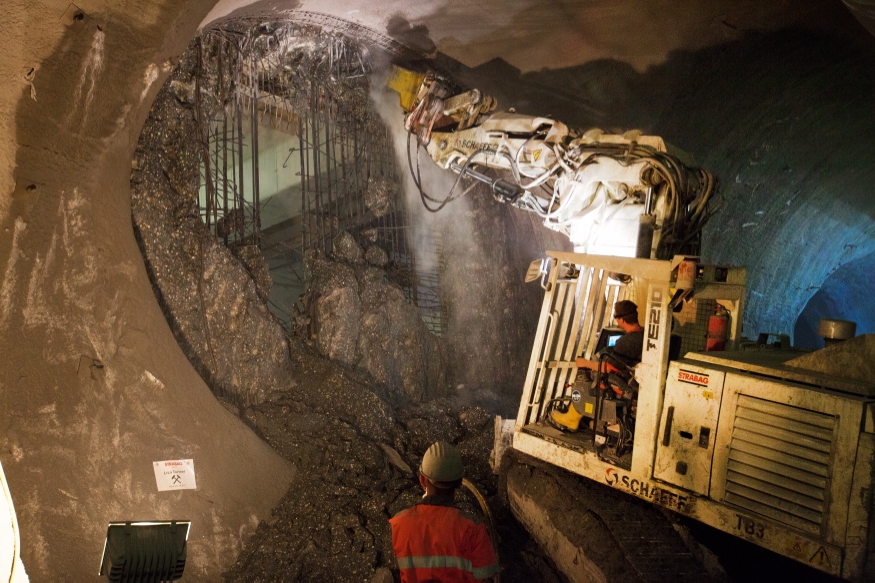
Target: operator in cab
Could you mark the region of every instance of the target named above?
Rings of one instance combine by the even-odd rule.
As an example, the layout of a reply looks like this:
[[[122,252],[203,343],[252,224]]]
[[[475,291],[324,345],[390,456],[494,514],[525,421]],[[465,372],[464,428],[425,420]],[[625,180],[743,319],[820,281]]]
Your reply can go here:
[[[637,304],[626,299],[615,303],[613,316],[617,323],[625,332],[617,341],[614,347],[610,349],[611,355],[621,363],[631,367],[640,363],[643,349],[644,331],[638,320],[639,316]],[[599,363],[578,357],[576,365],[580,368],[586,368],[597,369]],[[618,370],[612,364],[606,363],[609,372]]]
[[[638,308],[634,302],[627,300],[621,300],[614,304],[613,317],[624,332],[613,347],[606,349],[617,364],[632,367],[640,363],[643,351],[644,331],[638,320]],[[551,425],[562,430],[576,431],[584,414],[579,409],[582,405],[574,400],[565,412],[554,409],[550,411],[549,420]],[[578,369],[587,369],[597,370],[599,363],[578,356],[576,363]],[[604,362],[603,373],[621,372],[609,359]]]
[[[422,460],[419,481],[425,493],[420,502],[389,520],[392,532],[392,544],[396,557],[402,583],[433,582],[470,582],[490,580],[500,571],[497,556],[485,525],[462,512],[454,503],[455,491],[462,483],[464,470],[460,454],[453,445],[445,442],[436,442],[427,451]]]

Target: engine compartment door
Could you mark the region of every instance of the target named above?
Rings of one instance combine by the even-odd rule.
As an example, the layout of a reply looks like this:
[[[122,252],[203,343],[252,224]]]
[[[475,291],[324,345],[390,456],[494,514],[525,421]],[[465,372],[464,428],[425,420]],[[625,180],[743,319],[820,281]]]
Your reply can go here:
[[[675,361],[670,364],[664,399],[663,411],[658,435],[654,473],[655,478],[703,495],[708,495],[709,491],[712,461],[725,376],[725,372],[682,361]]]

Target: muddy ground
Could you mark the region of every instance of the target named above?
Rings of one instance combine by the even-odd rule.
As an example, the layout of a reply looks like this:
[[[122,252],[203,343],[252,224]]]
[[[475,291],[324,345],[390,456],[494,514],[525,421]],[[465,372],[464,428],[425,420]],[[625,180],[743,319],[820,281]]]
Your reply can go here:
[[[480,407],[458,406],[444,399],[397,409],[384,441],[368,436],[356,422],[337,412],[318,412],[289,393],[275,401],[245,409],[244,418],[274,449],[300,469],[300,479],[293,484],[268,521],[261,522],[232,569],[225,574],[228,581],[368,581],[389,569],[397,576],[388,518],[415,504],[422,494],[416,472],[423,453],[437,439],[457,443],[465,463],[467,476],[487,498],[501,542],[499,549],[504,570],[502,581],[562,581],[566,580],[512,516],[499,491],[498,476],[493,473],[488,462],[493,444],[494,426],[492,416]],[[461,509],[479,516],[484,516],[474,497],[462,488],[456,494]],[[313,374],[329,372],[316,369]]]

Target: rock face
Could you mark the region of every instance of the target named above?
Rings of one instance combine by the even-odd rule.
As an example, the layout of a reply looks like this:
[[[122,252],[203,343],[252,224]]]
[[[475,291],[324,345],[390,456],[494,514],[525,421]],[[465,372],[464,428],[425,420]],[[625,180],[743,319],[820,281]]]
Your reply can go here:
[[[364,197],[364,201],[367,208],[377,217],[381,217],[387,213],[391,205],[391,201],[394,197],[397,186],[393,181],[381,176],[374,176],[369,178]]]
[[[267,262],[258,246],[252,245],[241,245],[231,248],[232,253],[246,268],[255,283],[256,288],[256,292],[261,299],[266,302],[270,294],[272,283]]]
[[[355,288],[351,287],[345,287],[332,289],[324,296],[319,297],[316,301],[316,313],[317,345],[319,350],[324,356],[348,365],[354,365],[356,361],[357,342],[361,325],[361,303]]]
[[[365,253],[365,258],[368,263],[376,267],[384,268],[388,262],[388,258],[386,252],[379,247],[375,246],[370,246]]]
[[[347,232],[343,231],[335,236],[332,242],[333,250],[335,257],[342,261],[350,263],[357,263],[361,262],[363,256],[363,252],[361,248],[356,242],[353,236]]]
[[[194,110],[166,87],[158,95],[144,127],[135,155],[135,169],[131,177],[133,222],[156,295],[179,343],[192,363],[216,394],[243,406],[264,401],[271,393],[290,387],[293,377],[289,343],[283,330],[266,306],[263,298],[269,293],[270,281],[263,258],[253,247],[237,248],[235,254],[212,238],[198,215],[196,200],[198,185],[198,144]],[[184,61],[173,73],[173,81],[190,83],[188,62]]]
[[[370,250],[379,248],[371,247],[363,254],[350,235],[343,233],[332,260],[313,252],[307,255],[308,292],[313,308],[316,346],[322,355],[354,368],[385,389],[387,397],[395,403],[412,402],[447,394],[446,350],[441,339],[433,335],[422,322],[417,308],[405,298],[402,289],[389,282],[385,271],[377,266],[385,256],[385,252]],[[360,262],[362,255],[368,258],[369,265]]]

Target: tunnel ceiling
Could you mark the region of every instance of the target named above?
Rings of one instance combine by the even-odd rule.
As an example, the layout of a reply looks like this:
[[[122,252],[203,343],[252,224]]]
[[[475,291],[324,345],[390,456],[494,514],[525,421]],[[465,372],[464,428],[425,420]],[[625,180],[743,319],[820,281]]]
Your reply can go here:
[[[423,53],[441,51],[472,68],[498,57],[524,72],[573,66],[600,59],[614,59],[628,63],[639,71],[665,61],[672,51],[695,50],[739,39],[750,31],[766,32],[796,26],[818,26],[818,7],[812,2],[797,4],[790,11],[785,3],[723,0],[682,6],[663,0],[648,0],[620,6],[609,0],[501,0],[497,2],[469,2],[462,0],[436,0],[414,4],[399,0],[393,0],[372,5],[351,0],[219,0],[202,24],[231,15],[264,14],[268,11],[297,10],[328,14],[382,32]],[[829,9],[847,11],[842,4],[834,1]]]

